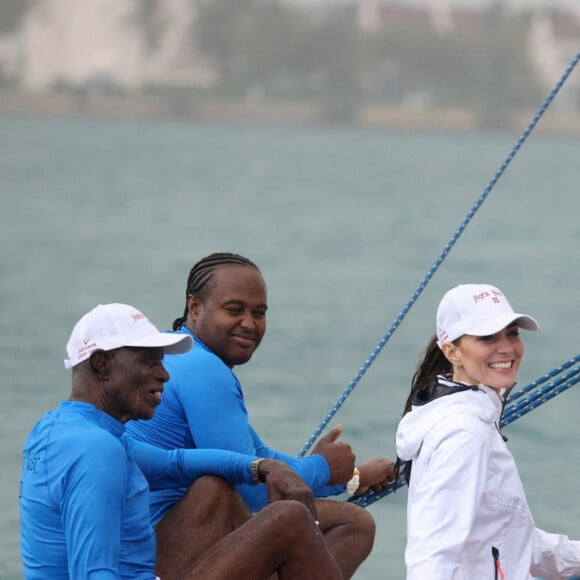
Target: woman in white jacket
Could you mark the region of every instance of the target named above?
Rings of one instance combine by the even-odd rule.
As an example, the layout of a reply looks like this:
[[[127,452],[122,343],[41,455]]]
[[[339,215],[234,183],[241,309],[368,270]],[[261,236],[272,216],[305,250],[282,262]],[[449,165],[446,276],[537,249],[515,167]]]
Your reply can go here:
[[[519,329],[536,330],[540,327],[534,318],[513,311],[506,297],[497,287],[481,284],[465,284],[451,289],[441,300],[437,314],[437,335],[432,338],[413,378],[411,391],[396,436],[397,455],[405,463],[409,485],[407,515],[407,543],[405,555],[408,580],[528,580],[535,576],[550,580],[558,579],[580,573],[580,542],[569,540],[566,536],[547,533],[535,527],[515,463],[499,427],[505,397],[514,384],[524,351]]]

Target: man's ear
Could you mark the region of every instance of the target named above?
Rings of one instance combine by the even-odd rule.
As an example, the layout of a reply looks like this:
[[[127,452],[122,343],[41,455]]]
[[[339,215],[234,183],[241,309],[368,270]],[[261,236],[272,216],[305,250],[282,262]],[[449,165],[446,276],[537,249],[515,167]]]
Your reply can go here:
[[[108,378],[109,370],[109,366],[110,356],[105,350],[100,349],[91,353],[89,360],[90,366],[94,374],[98,377],[105,380]]]
[[[198,316],[202,305],[201,300],[196,296],[189,294],[187,300],[188,312],[194,320]]]

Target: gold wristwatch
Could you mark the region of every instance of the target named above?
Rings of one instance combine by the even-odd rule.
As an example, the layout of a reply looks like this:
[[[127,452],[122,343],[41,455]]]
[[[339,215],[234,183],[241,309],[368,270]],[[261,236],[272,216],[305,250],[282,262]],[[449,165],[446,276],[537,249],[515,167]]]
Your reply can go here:
[[[252,461],[251,466],[251,472],[252,478],[255,483],[266,483],[265,477],[264,479],[259,472],[259,466],[261,462],[267,460],[263,458]]]

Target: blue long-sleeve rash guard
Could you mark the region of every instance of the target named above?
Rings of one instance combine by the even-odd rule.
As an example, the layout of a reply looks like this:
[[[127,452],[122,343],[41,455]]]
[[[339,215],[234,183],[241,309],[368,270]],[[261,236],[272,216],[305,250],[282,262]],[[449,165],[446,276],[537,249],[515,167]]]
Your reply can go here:
[[[319,497],[342,493],[345,485],[327,486],[330,475],[328,463],[323,456],[314,454],[304,458],[289,455],[270,448],[262,441],[249,422],[241,385],[234,372],[196,337],[192,335],[195,341],[194,347],[188,353],[181,355],[166,355],[163,362],[170,375],[170,380],[166,383],[161,402],[151,420],[127,422],[127,435],[165,449],[188,448],[225,449],[234,451],[238,453],[285,461],[311,487],[315,495]],[[186,490],[160,489],[151,493],[153,521],[156,523]],[[267,492],[264,486],[237,485],[237,489],[252,510],[257,511],[267,504]],[[176,332],[192,334],[188,329],[184,328]]]
[[[25,444],[20,499],[21,551],[26,580],[96,579],[103,580],[130,578],[154,580],[155,539],[149,516],[148,484],[136,463],[128,456],[120,439],[123,429],[121,423],[87,403],[63,401],[57,409],[46,414],[32,430]]]
[[[57,409],[46,414],[34,427],[25,443],[20,499],[21,552],[26,580],[65,580],[155,579],[155,538],[150,518],[149,485],[153,488],[184,490],[201,475],[209,473],[223,477],[233,484],[252,483],[250,465],[255,456],[246,456],[222,450],[163,450],[123,436],[124,426],[109,415],[86,403],[63,401]]]

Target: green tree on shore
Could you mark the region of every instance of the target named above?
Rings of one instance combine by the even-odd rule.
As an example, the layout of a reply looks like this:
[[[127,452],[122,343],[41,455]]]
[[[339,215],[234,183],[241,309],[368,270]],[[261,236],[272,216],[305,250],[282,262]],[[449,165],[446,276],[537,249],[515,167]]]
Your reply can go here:
[[[399,104],[408,99],[423,98],[425,106],[466,106],[475,109],[488,123],[495,124],[494,117],[501,108],[507,111],[537,103],[538,86],[527,58],[526,37],[529,22],[526,14],[508,14],[500,3],[493,4],[480,13],[476,34],[438,34],[425,19],[408,20],[393,26],[386,25],[373,34],[364,34],[357,25],[356,5],[336,6],[312,14],[274,0],[207,0],[200,7],[196,31],[201,49],[216,62],[220,80],[217,90],[225,95],[238,96],[257,93],[270,100],[312,99],[322,103],[335,115],[349,115],[363,102]]]

